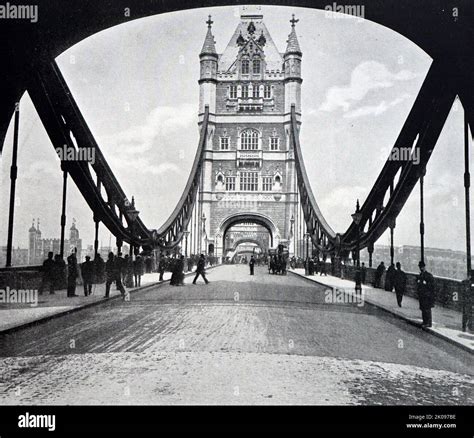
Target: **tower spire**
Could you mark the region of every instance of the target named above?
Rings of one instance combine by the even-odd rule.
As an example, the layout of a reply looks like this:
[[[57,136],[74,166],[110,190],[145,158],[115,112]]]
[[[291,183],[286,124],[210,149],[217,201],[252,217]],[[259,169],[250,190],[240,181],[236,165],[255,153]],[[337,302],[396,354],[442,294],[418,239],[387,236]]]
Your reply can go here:
[[[209,17],[206,23],[208,25],[208,29],[200,55],[217,55],[214,37],[211,30],[213,22],[210,14]]]
[[[299,19],[295,19],[295,15],[293,13],[292,15],[292,19],[290,20],[291,26],[291,31],[288,38],[287,42],[287,46],[285,54],[294,53],[301,54],[301,51],[296,33],[295,26]]]

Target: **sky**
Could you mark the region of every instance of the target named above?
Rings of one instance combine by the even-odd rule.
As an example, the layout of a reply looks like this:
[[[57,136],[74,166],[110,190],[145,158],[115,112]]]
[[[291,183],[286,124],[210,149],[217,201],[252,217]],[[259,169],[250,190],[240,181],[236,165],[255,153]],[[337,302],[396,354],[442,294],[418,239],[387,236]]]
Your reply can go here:
[[[211,13],[217,52],[222,53],[239,21],[239,7],[214,7],[163,14],[136,20],[105,30],[82,41],[59,56],[57,62],[90,128],[116,176],[130,199],[133,194],[142,220],[151,228],[159,228],[173,210],[186,183],[198,143],[199,132],[197,128],[199,55],[207,28],[205,22]],[[343,233],[350,223],[357,199],[363,202],[383,166],[407,116],[432,60],[423,50],[401,35],[387,28],[367,20],[329,17],[322,11],[291,7],[261,6],[265,23],[280,52],[285,50],[292,13],[299,19],[296,29],[303,55],[302,72],[302,127],[300,137],[306,168],[313,191],[324,216],[335,231]],[[43,237],[58,237],[60,232],[62,178],[59,160],[27,94],[20,102],[19,172],[15,215],[14,246],[27,247],[27,233],[33,218],[40,218]],[[425,246],[462,250],[465,246],[463,171],[463,111],[460,103],[455,103],[428,165],[425,181]],[[397,220],[395,245],[419,244],[419,189],[417,185]],[[94,228],[92,214],[72,181],[68,187],[67,228],[76,219],[85,246],[94,242]],[[0,202],[0,242],[6,245],[13,121],[6,136],[3,154],[0,159]],[[109,245],[110,233],[101,226],[100,241],[105,246]],[[378,244],[389,244],[387,233],[379,239]]]

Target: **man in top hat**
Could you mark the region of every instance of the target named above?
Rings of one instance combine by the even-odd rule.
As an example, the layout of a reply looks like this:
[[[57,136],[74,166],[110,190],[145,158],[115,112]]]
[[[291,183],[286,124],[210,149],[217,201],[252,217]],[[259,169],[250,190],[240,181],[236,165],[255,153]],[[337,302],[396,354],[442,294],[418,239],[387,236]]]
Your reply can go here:
[[[426,271],[425,264],[423,261],[420,261],[418,265],[421,273],[417,276],[416,281],[417,290],[422,318],[423,319],[422,328],[431,327],[432,325],[432,307],[434,307],[435,297],[435,288],[433,275]]]

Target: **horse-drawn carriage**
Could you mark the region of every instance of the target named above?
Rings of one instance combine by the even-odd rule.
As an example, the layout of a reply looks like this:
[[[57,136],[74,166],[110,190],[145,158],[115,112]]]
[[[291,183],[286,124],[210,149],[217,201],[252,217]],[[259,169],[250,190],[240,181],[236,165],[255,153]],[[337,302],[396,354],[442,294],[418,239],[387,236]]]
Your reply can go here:
[[[286,275],[287,273],[287,267],[289,256],[289,252],[285,245],[280,244],[277,248],[273,248],[269,249],[268,253],[269,257],[268,265],[269,273],[273,274],[277,274]]]

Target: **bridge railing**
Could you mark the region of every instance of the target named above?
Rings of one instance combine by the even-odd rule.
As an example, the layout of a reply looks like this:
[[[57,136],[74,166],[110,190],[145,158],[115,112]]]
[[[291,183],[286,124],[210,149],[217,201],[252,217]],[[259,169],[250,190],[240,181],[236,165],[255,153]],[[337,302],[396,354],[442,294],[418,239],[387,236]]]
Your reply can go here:
[[[0,268],[0,289],[6,290],[7,286],[11,289],[39,289],[42,279],[42,266],[19,266],[17,267]]]
[[[464,289],[464,285],[462,281],[458,280],[435,276],[435,303],[440,306],[462,312],[462,300]],[[414,273],[406,272],[407,279],[405,295],[413,298],[418,299],[416,288],[416,278],[418,274]],[[341,277],[355,282],[355,275],[356,267],[352,265],[342,265],[341,270],[342,273]],[[366,268],[366,275],[365,284],[371,286],[374,284],[376,275],[376,268]],[[385,271],[380,281],[380,289],[383,290],[385,285],[386,271]],[[326,263],[327,272],[331,274],[331,263]]]

